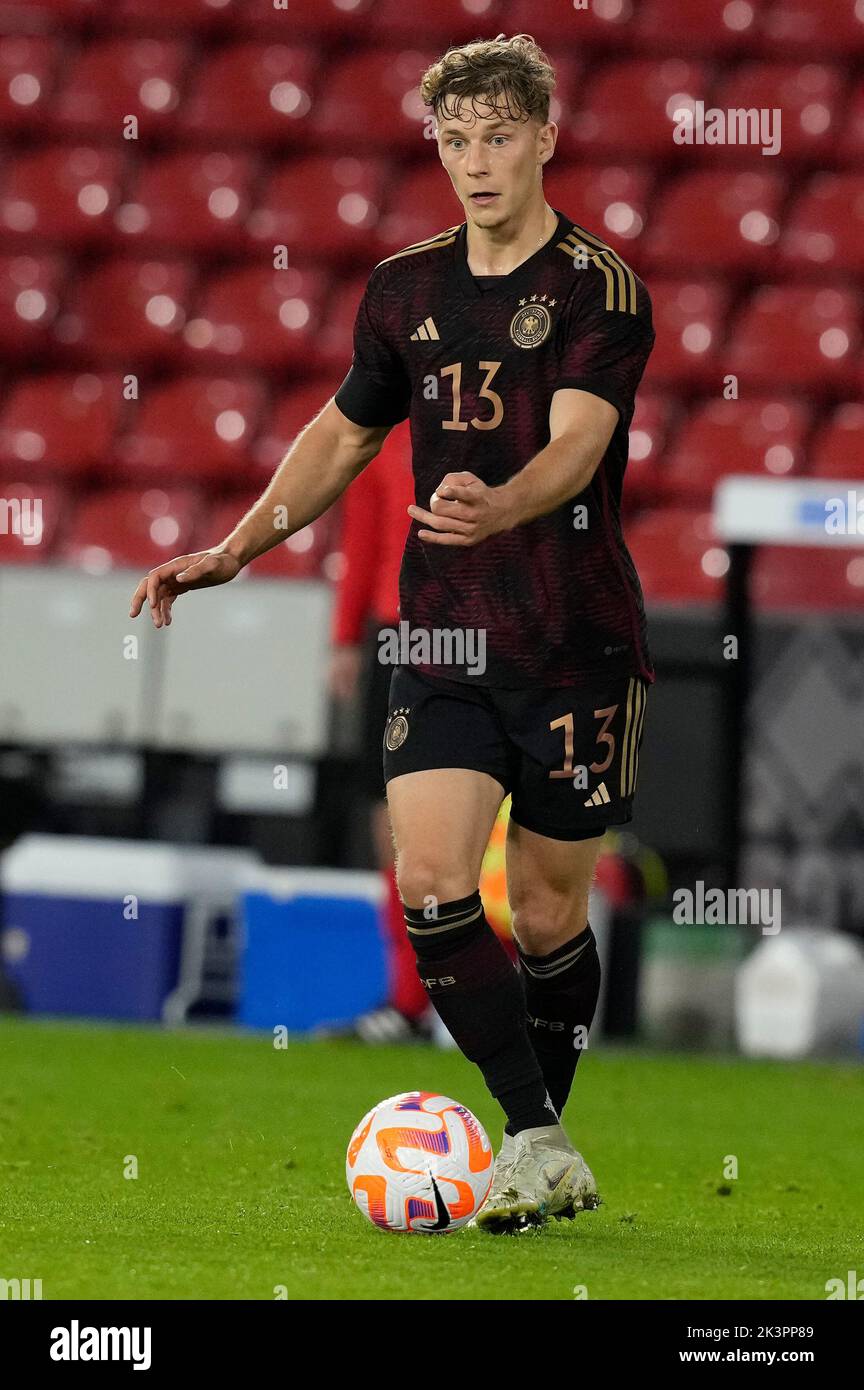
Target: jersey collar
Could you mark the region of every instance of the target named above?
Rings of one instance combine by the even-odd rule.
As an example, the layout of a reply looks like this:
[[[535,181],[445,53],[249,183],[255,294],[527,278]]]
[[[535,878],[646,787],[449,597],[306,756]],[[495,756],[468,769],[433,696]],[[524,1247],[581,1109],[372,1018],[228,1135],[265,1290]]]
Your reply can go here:
[[[493,286],[483,290],[478,286],[467,262],[467,222],[462,224],[454,242],[454,265],[457,280],[464,294],[472,300],[489,298],[501,294],[509,294],[519,289],[535,270],[537,262],[568,233],[572,224],[561,212],[553,208],[558,220],[551,237],[534,253]]]

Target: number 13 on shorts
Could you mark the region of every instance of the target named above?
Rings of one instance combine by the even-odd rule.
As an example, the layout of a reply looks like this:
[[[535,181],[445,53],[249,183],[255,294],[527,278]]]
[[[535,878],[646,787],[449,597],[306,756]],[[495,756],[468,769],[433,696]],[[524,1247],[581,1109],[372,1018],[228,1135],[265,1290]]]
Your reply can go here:
[[[549,722],[549,730],[560,738],[561,762],[547,774],[554,781],[570,780],[576,788],[591,793],[584,804],[595,806],[606,805],[615,800],[629,801],[635,791],[647,696],[647,683],[639,677],[629,677],[622,683],[619,699],[598,706],[591,700],[577,699],[573,707]]]

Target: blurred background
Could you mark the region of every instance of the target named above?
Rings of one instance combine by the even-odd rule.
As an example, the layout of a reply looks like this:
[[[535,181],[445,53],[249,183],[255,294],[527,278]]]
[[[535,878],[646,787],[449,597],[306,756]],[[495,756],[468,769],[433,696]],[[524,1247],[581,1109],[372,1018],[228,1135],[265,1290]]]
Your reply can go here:
[[[0,825],[2,894],[0,1008],[123,1019],[234,1019],[254,1028],[357,1030],[370,1040],[435,1035],[404,948],[376,777],[383,711],[369,634],[393,620],[411,460],[405,425],[337,508],[251,565],[235,585],[179,603],[170,633],[126,617],[139,576],[168,557],[218,542],[262,490],[295,435],[336,389],[350,364],[353,314],[374,263],[462,218],[416,91],[422,70],[453,41],[530,31],[557,67],[558,150],[545,178],[547,201],[608,241],[649,284],[658,339],[637,401],[625,493],[625,532],[645,589],[658,682],[650,699],[634,825],[609,837],[591,910],[606,968],[598,1031],[611,1037],[789,1055],[864,1047],[861,938],[864,933],[864,429],[861,283],[864,275],[864,4],[840,0],[395,0],[0,0]],[[783,931],[674,921],[677,889],[779,889]],[[752,143],[675,143],[673,113],[698,104],[782,115],[780,152]],[[490,848],[482,888],[498,931],[509,932],[501,859],[506,807]],[[843,537],[826,533],[824,498],[842,496],[850,519]],[[743,480],[722,519],[714,493],[728,477]]]

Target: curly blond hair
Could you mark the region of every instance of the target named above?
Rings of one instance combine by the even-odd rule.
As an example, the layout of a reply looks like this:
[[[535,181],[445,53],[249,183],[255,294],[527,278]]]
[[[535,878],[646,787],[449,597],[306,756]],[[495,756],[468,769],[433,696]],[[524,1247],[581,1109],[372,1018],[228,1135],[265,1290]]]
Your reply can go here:
[[[424,73],[420,87],[420,94],[425,104],[432,108],[437,118],[457,116],[463,101],[469,101],[475,115],[489,114],[490,108],[514,120],[536,119],[543,125],[549,120],[550,98],[555,86],[555,74],[549,60],[530,35],[519,34],[507,39],[502,33],[493,40],[476,40],[451,48]],[[477,97],[483,97],[482,109],[478,106]]]

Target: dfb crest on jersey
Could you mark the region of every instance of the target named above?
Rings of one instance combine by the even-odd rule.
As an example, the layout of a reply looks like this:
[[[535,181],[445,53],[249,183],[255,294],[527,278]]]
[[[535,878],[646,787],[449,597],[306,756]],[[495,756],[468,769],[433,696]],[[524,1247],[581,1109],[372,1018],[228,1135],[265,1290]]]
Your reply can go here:
[[[403,745],[408,735],[408,722],[407,718],[408,708],[395,710],[388,724],[385,740],[387,750],[393,752]]]
[[[529,303],[518,310],[511,321],[510,330],[511,339],[517,346],[528,349],[539,346],[547,337],[551,326],[551,316],[545,305],[538,303]]]

